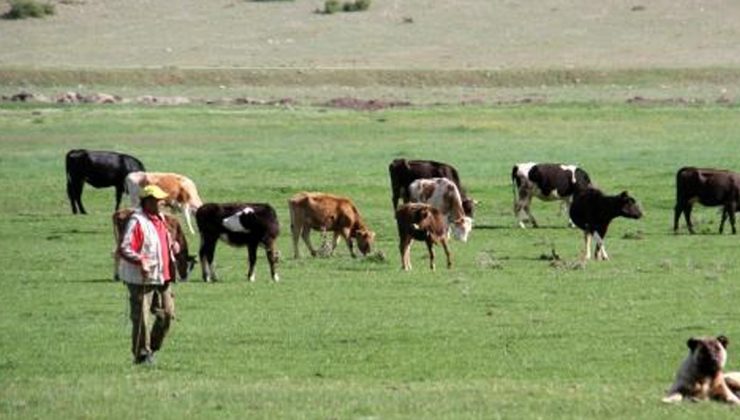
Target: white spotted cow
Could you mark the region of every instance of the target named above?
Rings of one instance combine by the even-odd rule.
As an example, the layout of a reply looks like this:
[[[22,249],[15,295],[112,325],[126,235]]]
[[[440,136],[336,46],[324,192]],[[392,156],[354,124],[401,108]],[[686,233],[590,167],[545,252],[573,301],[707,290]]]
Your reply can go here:
[[[279,281],[279,277],[276,271],[277,256],[276,241],[279,231],[279,222],[275,211],[269,204],[261,203],[230,203],[226,204],[206,203],[198,209],[195,216],[201,239],[199,256],[202,267],[203,281],[208,282],[218,280],[213,265],[216,245],[219,239],[232,246],[239,247],[247,246],[249,267],[247,277],[250,282],[256,281],[254,271],[258,246],[262,245],[265,249],[273,281]]]
[[[409,197],[412,202],[419,202],[428,204],[440,211],[447,221],[454,238],[466,243],[469,234],[472,229],[473,219],[465,215],[463,207],[460,193],[454,182],[446,178],[438,177],[439,178],[419,179],[412,182],[409,186]]]
[[[532,198],[536,197],[544,201],[561,200],[567,211],[570,207],[574,194],[591,186],[590,176],[582,169],[574,165],[526,162],[516,164],[512,169],[511,176],[514,195],[514,212],[520,227],[525,228],[525,221],[531,222],[533,227],[538,227],[538,224],[530,210]],[[527,214],[524,218],[522,213]]]

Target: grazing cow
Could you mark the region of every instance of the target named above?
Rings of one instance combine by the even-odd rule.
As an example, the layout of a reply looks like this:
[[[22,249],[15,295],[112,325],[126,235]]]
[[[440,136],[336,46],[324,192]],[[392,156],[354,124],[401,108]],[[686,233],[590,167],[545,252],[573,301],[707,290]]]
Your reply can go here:
[[[409,193],[410,201],[426,203],[439,210],[446,218],[455,239],[466,242],[472,227],[473,220],[465,215],[462,205],[461,197],[457,188],[453,182],[446,178],[431,178],[429,179],[418,179],[412,182],[409,186]]]
[[[131,201],[133,207],[138,206],[140,200],[139,196],[139,192],[143,187],[153,184],[158,186],[170,196],[166,200],[167,205],[174,209],[182,211],[185,217],[186,222],[191,233],[195,233],[191,221],[191,217],[202,204],[202,201],[199,195],[196,187],[192,180],[182,175],[174,173],[140,172],[131,172],[126,178],[126,185]]]
[[[176,218],[168,214],[164,214],[169,234],[172,239],[172,243],[177,243],[178,252],[172,254],[174,266],[171,272],[177,271],[180,280],[187,281],[190,273],[196,262],[196,258],[188,254],[188,242],[180,224]],[[119,250],[125,229],[133,213],[133,209],[120,209],[113,213],[112,217],[113,231],[115,244],[114,255],[114,279],[119,281],[118,270],[120,255]]]
[[[726,170],[686,167],[679,169],[676,175],[676,201],[674,217],[674,232],[678,232],[678,222],[683,212],[688,229],[691,234],[695,234],[691,220],[692,205],[697,202],[706,206],[723,206],[719,232],[723,233],[725,222],[729,217],[732,233],[736,234],[735,214],[740,208],[740,174]]]
[[[591,239],[595,239],[595,259],[609,260],[604,243],[610,222],[615,218],[620,216],[634,219],[638,219],[643,215],[634,198],[630,197],[626,191],[614,196],[606,196],[599,190],[592,187],[575,194],[570,210],[570,217],[574,224],[584,232],[585,246],[584,259],[591,259]]]
[[[260,244],[265,247],[272,279],[277,282],[280,278],[276,272],[277,254],[275,244],[279,231],[279,223],[275,211],[269,204],[259,203],[230,203],[226,204],[206,203],[198,209],[195,216],[200,233],[201,241],[199,255],[202,267],[203,281],[208,282],[217,278],[213,265],[216,243],[220,239],[232,246],[240,247],[246,245],[248,252],[248,259],[249,265],[247,277],[250,282],[255,281],[254,267],[257,255],[257,248]]]
[[[420,203],[408,203],[399,207],[395,213],[399,237],[399,246],[402,262],[402,269],[406,271],[411,270],[410,248],[413,240],[424,241],[427,245],[430,261],[430,269],[435,270],[433,245],[437,243],[441,244],[445,252],[448,270],[452,266],[451,257],[447,242],[447,236],[448,228],[445,216],[437,209],[428,204]]]
[[[391,181],[392,195],[392,204],[395,211],[398,206],[398,201],[400,197],[405,204],[410,201],[408,186],[415,180],[422,178],[427,178],[444,177],[454,182],[460,193],[462,200],[464,211],[467,216],[472,217],[474,210],[474,201],[467,196],[461,185],[457,170],[453,167],[445,163],[427,160],[417,160],[395,159],[389,164],[389,172]]]
[[[539,164],[532,162],[516,164],[512,169],[511,177],[514,194],[514,212],[520,227],[525,228],[525,220],[530,221],[535,228],[539,226],[529,210],[533,196],[545,201],[561,200],[568,209],[572,203],[573,195],[591,185],[590,178],[584,170],[574,165],[552,164]],[[526,219],[522,217],[522,212],[526,213]]]
[[[341,236],[346,242],[352,257],[356,257],[353,247],[352,238],[356,239],[359,250],[365,256],[371,251],[371,247],[376,234],[368,229],[355,205],[349,198],[323,193],[299,192],[288,201],[289,206],[294,253],[294,258],[299,258],[299,250],[298,246],[299,236],[302,237],[312,256],[317,254],[310,241],[310,230],[332,231],[334,235],[331,250],[332,255]]]
[[[77,149],[68,151],[65,160],[67,183],[67,193],[73,213],[87,214],[81,200],[84,184],[86,182],[95,188],[115,187],[115,194],[116,202],[114,210],[118,210],[125,187],[125,178],[131,172],[144,171],[144,165],[135,157],[125,154],[107,151],[94,151],[82,149]]]

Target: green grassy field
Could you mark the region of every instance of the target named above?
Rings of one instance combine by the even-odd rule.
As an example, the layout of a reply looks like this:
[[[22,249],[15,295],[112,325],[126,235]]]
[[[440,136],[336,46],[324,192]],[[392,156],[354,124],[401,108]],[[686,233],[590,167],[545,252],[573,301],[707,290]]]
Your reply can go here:
[[[738,107],[660,107],[606,106],[434,107],[363,113],[312,108],[282,109],[19,106],[0,106],[0,180],[3,185],[0,226],[3,302],[0,311],[0,418],[129,418],[141,415],[158,418],[708,418],[735,417],[735,411],[715,403],[666,406],[659,402],[684,354],[687,337],[722,333],[740,341],[737,306],[740,290],[736,236],[716,234],[719,217],[715,209],[696,209],[697,236],[671,232],[675,170],[684,164],[739,168],[736,152],[740,122]],[[109,221],[114,191],[86,188],[83,198],[90,215],[72,216],[65,196],[63,158],[67,150],[78,147],[125,151],[141,158],[149,170],[181,172],[194,179],[205,201],[266,201],[277,209],[283,232],[279,240],[281,283],[270,283],[263,251],[259,255],[256,284],[246,282],[246,251],[219,245],[215,258],[223,282],[205,285],[198,278],[177,285],[177,321],[154,369],[131,366],[125,287],[110,281],[112,238]],[[422,244],[413,246],[414,271],[401,272],[386,165],[398,156],[443,160],[456,165],[471,196],[481,201],[469,244],[453,243],[454,269],[429,272]],[[513,163],[528,160],[573,162],[582,165],[600,187],[613,194],[625,189],[640,200],[646,216],[638,221],[617,219],[606,241],[612,260],[574,269],[582,244],[581,233],[567,227],[555,204],[535,202],[533,211],[545,228],[522,230],[514,227],[509,171]],[[352,196],[376,236],[387,261],[351,259],[343,246],[333,258],[293,260],[286,200],[299,190],[327,191]],[[740,368],[740,355],[730,345],[728,368]],[[555,266],[540,257],[554,250],[564,259]],[[190,235],[191,247],[197,251],[198,236]]]

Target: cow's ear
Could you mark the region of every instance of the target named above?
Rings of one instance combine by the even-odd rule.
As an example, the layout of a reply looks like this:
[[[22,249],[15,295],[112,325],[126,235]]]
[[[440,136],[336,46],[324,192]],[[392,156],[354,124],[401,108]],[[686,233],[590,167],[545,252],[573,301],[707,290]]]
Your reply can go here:
[[[722,345],[725,349],[727,349],[729,344],[729,340],[726,336],[722,335],[720,335],[716,337],[717,339]]]
[[[694,338],[690,338],[687,342],[687,347],[693,352],[701,341]]]
[[[625,190],[620,193],[620,197],[625,198],[629,197],[628,191]]]

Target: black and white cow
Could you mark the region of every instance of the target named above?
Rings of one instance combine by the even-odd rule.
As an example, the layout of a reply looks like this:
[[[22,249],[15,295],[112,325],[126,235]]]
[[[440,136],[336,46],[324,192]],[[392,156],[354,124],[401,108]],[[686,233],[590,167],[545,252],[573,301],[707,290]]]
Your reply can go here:
[[[255,281],[254,269],[257,253],[257,248],[260,244],[265,247],[272,279],[278,281],[279,277],[276,271],[277,255],[275,244],[279,231],[279,222],[275,211],[269,204],[261,203],[205,203],[197,210],[195,216],[201,239],[199,256],[202,267],[203,281],[218,280],[213,265],[216,243],[220,239],[232,246],[240,247],[247,246],[249,267],[247,276],[249,281]]]
[[[394,210],[397,210],[399,197],[405,203],[410,202],[409,191],[409,185],[414,181],[418,179],[426,179],[438,177],[446,178],[452,181],[457,187],[461,196],[463,206],[466,216],[472,217],[474,210],[474,201],[466,196],[466,191],[462,188],[457,170],[452,166],[448,164],[440,162],[428,160],[417,160],[395,159],[389,164],[389,173],[391,182],[392,196],[392,203]]]
[[[512,169],[511,177],[514,194],[514,212],[520,226],[524,229],[526,220],[531,222],[534,227],[539,227],[530,209],[533,196],[545,201],[561,200],[566,208],[570,207],[574,193],[583,190],[591,185],[590,177],[584,170],[574,165],[526,162],[516,164]],[[526,218],[522,216],[522,212],[526,213]]]
[[[145,170],[144,166],[141,161],[131,155],[107,151],[94,151],[82,149],[75,149],[68,152],[65,159],[67,183],[67,192],[73,214],[86,214],[81,199],[83,188],[85,182],[96,188],[104,188],[114,186],[116,190],[116,200],[115,211],[119,208],[122,196],[125,189],[124,185],[126,177],[130,172],[141,171]]]
[[[685,167],[676,172],[676,201],[674,217],[674,232],[678,232],[678,225],[681,214],[683,213],[689,231],[692,235],[694,231],[691,219],[692,205],[697,202],[705,206],[723,206],[719,232],[723,233],[724,224],[729,217],[732,233],[736,234],[735,219],[735,214],[740,208],[740,174],[726,170]]]
[[[588,188],[575,194],[569,212],[570,217],[574,224],[583,231],[585,243],[584,261],[591,258],[591,240],[595,240],[595,259],[609,260],[604,243],[609,225],[613,219],[619,216],[638,220],[643,215],[634,198],[625,191],[615,196],[608,196],[596,188]]]

